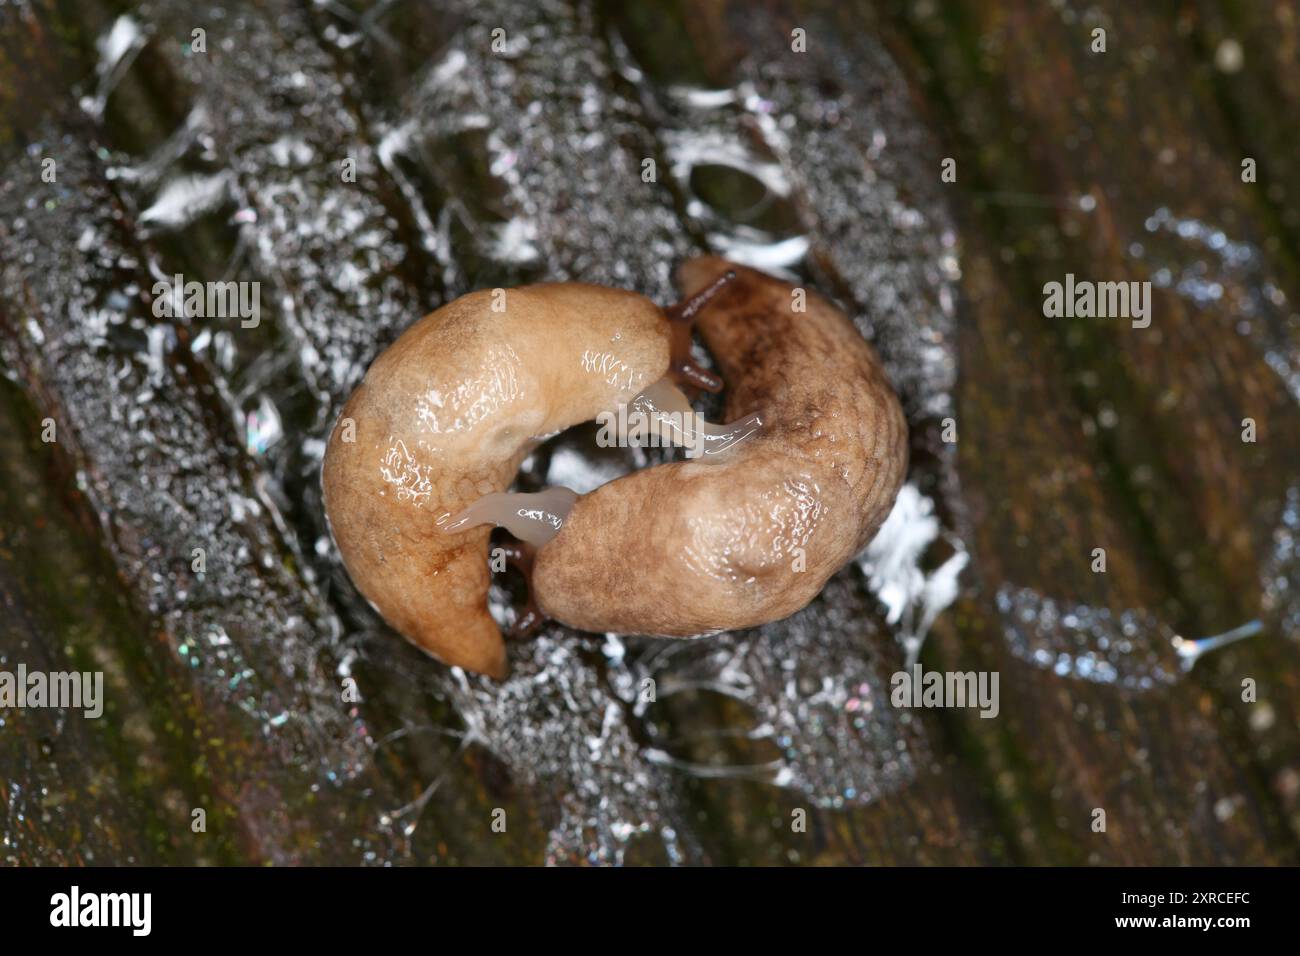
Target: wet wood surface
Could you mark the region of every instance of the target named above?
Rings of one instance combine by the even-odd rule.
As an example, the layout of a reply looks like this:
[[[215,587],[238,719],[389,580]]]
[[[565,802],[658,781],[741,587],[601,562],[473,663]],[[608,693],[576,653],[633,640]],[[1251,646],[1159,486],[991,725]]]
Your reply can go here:
[[[1291,535],[1300,540],[1300,325],[1295,117],[1300,100],[1300,16],[1289,3],[1092,4],[1086,13],[1032,2],[383,4],[240,2],[211,19],[173,5],[42,2],[0,14],[0,254],[0,669],[103,670],[109,695],[102,720],[51,711],[0,712],[0,819],[6,863],[480,863],[1155,864],[1300,862],[1300,577]],[[741,244],[808,243],[788,267],[844,307],[883,354],[910,416],[914,486],[932,501],[949,549],[968,554],[958,599],[935,618],[919,656],[925,669],[998,672],[1000,716],[944,708],[821,727],[817,679],[843,669],[879,694],[906,659],[898,624],[851,565],[803,617],[716,644],[748,660],[746,694],[724,684],[709,649],[680,653],[630,641],[625,655],[561,628],[510,651],[517,677],[502,688],[449,673],[403,644],[356,596],[324,537],[313,449],[368,362],[412,320],[469,289],[569,276],[624,285],[671,302],[671,267],[693,252]],[[1032,662],[1010,633],[1026,599],[1131,615],[1130,686]],[[266,313],[259,327],[155,319],[149,307],[158,275],[261,280]],[[1069,274],[1106,281],[1155,280],[1151,326],[1043,317],[1042,287]],[[164,185],[185,174],[221,182],[209,210],[172,229],[156,220]],[[1258,619],[1261,632],[1181,668],[1175,638],[1201,639]],[[124,17],[141,31],[125,66],[104,80],[105,41]],[[661,700],[640,709],[626,682],[653,673]],[[281,427],[268,449],[247,430],[264,421],[268,395]],[[701,108],[688,91],[727,91],[725,108]],[[752,733],[754,712],[792,732]],[[41,158],[57,159],[57,183],[41,181]],[[207,28],[207,53],[189,47],[194,26]],[[205,548],[208,571],[192,572],[192,547]],[[956,159],[957,182],[940,180],[942,159]],[[355,678],[362,699],[344,700],[342,678]],[[794,727],[827,745],[800,750]]]

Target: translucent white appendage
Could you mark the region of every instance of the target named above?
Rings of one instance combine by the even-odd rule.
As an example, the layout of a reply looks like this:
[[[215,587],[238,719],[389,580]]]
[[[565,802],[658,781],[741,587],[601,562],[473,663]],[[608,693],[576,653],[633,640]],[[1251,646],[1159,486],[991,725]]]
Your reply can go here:
[[[1254,636],[1263,631],[1264,627],[1261,620],[1253,620],[1247,623],[1220,634],[1200,639],[1187,639],[1180,636],[1174,636],[1173,643],[1184,671],[1190,671],[1203,654],[1243,639]]]
[[[688,458],[705,461],[716,460],[716,456],[736,446],[758,432],[762,425],[759,413],[752,413],[728,424],[711,424],[694,411],[683,392],[667,378],[662,378],[630,400],[626,416],[620,416],[619,427],[621,437],[630,444],[641,444],[637,439],[642,435],[652,438],[655,445],[685,447]]]
[[[576,492],[561,486],[553,486],[536,493],[514,493],[496,492],[487,494],[447,521],[441,530],[451,533],[486,524],[503,527],[518,539],[539,546],[546,544],[558,533],[578,496]]]

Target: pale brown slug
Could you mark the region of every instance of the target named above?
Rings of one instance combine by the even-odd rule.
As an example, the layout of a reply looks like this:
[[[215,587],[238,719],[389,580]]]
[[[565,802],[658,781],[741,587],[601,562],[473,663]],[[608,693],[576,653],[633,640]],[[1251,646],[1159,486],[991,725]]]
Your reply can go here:
[[[629,400],[670,372],[684,384],[716,390],[718,381],[689,361],[690,322],[698,303],[687,302],[666,312],[636,293],[577,283],[561,283],[471,293],[422,318],[376,359],[342,411],[329,439],[322,468],[323,498],[328,521],[347,570],[360,591],[397,631],[446,663],[501,678],[507,669],[503,639],[487,608],[489,529],[462,522],[463,530],[443,531],[452,516],[510,485],[521,462],[539,440]],[[515,509],[528,512],[512,525],[515,530],[549,520],[542,508]],[[559,490],[546,496],[561,513],[574,496]],[[564,514],[550,514],[551,532]]]

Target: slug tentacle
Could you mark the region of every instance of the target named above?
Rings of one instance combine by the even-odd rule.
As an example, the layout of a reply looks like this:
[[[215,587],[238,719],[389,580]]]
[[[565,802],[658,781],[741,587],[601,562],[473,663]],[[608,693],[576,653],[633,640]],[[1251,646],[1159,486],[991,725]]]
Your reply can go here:
[[[443,525],[443,532],[452,533],[487,524],[503,527],[517,538],[535,546],[543,545],[557,534],[578,496],[572,490],[559,486],[553,486],[536,493],[518,493],[492,492],[478,499]]]
[[[712,283],[664,310],[671,324],[670,353],[670,375],[676,383],[697,393],[701,391],[716,393],[722,390],[723,380],[715,374],[699,366],[691,356],[693,342],[692,332],[698,314],[718,293],[724,286],[735,278],[735,272],[729,270],[716,278]]]
[[[668,379],[661,379],[631,400],[626,422],[645,423],[645,428],[660,447],[673,446],[687,448],[687,457],[710,462],[720,460],[718,456],[756,434],[763,423],[759,413],[751,413],[726,424],[709,423],[693,409],[685,394]],[[629,443],[636,443],[629,427],[620,427],[621,438]]]

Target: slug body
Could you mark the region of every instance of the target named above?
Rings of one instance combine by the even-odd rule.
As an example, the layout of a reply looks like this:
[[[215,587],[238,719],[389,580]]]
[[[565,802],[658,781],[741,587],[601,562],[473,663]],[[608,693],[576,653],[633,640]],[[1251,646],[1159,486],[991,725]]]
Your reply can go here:
[[[756,415],[762,425],[754,437],[710,461],[680,461],[652,467],[618,479],[576,499],[559,533],[538,551],[532,574],[533,597],[544,614],[583,630],[684,637],[762,624],[789,616],[813,599],[832,575],[866,546],[888,515],[906,473],[908,457],[906,419],[876,355],[840,309],[809,292],[805,312],[792,311],[792,286],[764,274],[710,256],[689,261],[678,271],[679,284],[687,294],[704,288],[728,270],[737,274],[698,315],[697,324],[727,383],[726,420]]]
[[[329,440],[322,469],[323,498],[332,533],[354,583],[385,619],[406,637],[442,661],[500,678],[507,669],[502,634],[487,609],[489,527],[444,532],[452,515],[510,486],[522,461],[541,438],[598,416],[662,378],[670,367],[672,327],[660,307],[638,294],[578,283],[562,283],[471,293],[419,320],[377,358],[345,406]]]

